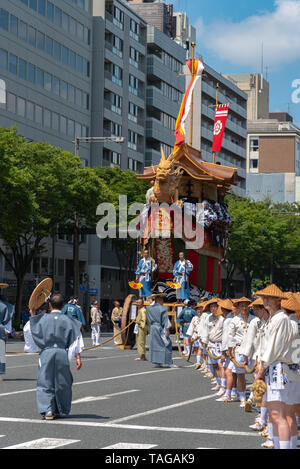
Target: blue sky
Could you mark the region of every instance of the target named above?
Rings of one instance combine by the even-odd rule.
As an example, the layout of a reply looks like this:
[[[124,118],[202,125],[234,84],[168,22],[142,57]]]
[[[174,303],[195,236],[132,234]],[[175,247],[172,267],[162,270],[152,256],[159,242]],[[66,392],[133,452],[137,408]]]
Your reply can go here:
[[[205,61],[220,73],[246,73],[261,72],[261,52],[263,43],[264,55],[264,76],[266,77],[266,65],[268,69],[268,80],[270,84],[270,111],[290,111],[295,123],[300,127],[300,0],[171,0],[177,10],[187,11],[190,21],[197,29],[197,53],[202,55]]]

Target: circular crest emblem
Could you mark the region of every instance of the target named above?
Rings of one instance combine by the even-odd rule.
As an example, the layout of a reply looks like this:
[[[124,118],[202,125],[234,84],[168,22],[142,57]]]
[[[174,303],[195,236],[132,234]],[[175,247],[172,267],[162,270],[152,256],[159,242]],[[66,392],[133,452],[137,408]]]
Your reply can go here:
[[[219,135],[223,127],[223,125],[221,121],[222,120],[219,120],[215,123],[214,128],[214,135]]]

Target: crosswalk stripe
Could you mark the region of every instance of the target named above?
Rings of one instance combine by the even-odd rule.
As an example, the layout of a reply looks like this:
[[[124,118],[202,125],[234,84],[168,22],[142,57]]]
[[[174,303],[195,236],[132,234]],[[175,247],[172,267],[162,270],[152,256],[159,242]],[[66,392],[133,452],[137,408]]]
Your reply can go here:
[[[113,397],[131,393],[139,392],[141,390],[132,389],[134,390],[131,390],[120,392],[109,394],[108,394],[101,396],[87,396],[83,398],[78,399],[72,402],[72,404],[84,403],[101,400],[106,400]]]
[[[150,449],[156,447],[158,446],[156,445],[148,444],[130,443],[125,443],[121,442],[102,448],[103,449]]]
[[[3,448],[1,449],[53,449],[64,446],[76,443],[80,441],[80,440],[63,439],[53,438],[42,438],[34,440],[15,445]]]

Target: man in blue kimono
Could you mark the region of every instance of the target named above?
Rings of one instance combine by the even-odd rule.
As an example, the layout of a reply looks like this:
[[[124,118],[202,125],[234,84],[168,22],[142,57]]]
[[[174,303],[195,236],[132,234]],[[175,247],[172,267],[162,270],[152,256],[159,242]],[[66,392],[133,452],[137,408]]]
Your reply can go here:
[[[183,252],[179,252],[179,260],[175,263],[173,271],[174,279],[173,278],[174,283],[177,283],[181,285],[182,288],[176,289],[176,293],[177,301],[184,301],[185,299],[189,299],[190,292],[189,287],[189,276],[193,269],[193,264],[188,260],[186,260]]]
[[[83,343],[80,331],[80,323],[76,320],[70,318],[66,315],[61,314],[64,303],[62,295],[58,294],[53,294],[49,301],[50,313],[35,315],[31,310],[30,329],[30,333],[27,338],[27,346],[35,345],[41,350],[38,369],[37,386],[37,408],[43,419],[52,420],[57,417],[69,414],[71,409],[73,378],[70,369],[70,363],[73,357],[76,356],[77,366],[77,371],[82,367],[80,353],[83,348]]]
[[[86,322],[83,314],[81,308],[78,307],[76,303],[76,299],[71,299],[68,303],[68,304],[64,306],[61,312],[61,313],[66,315],[72,319],[75,319],[81,323],[81,331],[83,334],[84,330],[84,326],[86,325]]]
[[[151,273],[156,271],[157,265],[154,260],[154,259],[149,257],[149,253],[148,249],[144,249],[144,257],[140,261],[137,268],[136,273],[136,283],[140,282],[143,286],[140,290],[140,297],[145,299],[151,296]]]
[[[190,338],[187,334],[188,329],[193,318],[193,317],[197,315],[197,312],[190,305],[190,300],[185,300],[184,302],[185,306],[180,312],[177,317],[177,324],[181,326],[182,328],[183,341],[184,345],[184,349],[183,354],[188,356],[190,351]]]
[[[14,306],[8,303],[4,299],[4,297],[0,296],[0,381],[4,381],[4,376],[6,372],[6,356],[5,358],[6,346],[7,334],[11,332],[12,323],[12,319],[14,312]],[[2,286],[0,283],[0,290]]]
[[[165,365],[169,367],[178,367],[173,364],[172,355],[172,343],[168,333],[171,326],[168,316],[168,308],[163,303],[165,294],[157,294],[153,296],[155,300],[155,304],[147,307],[147,318],[150,324],[150,331],[149,354],[149,361],[153,363],[158,367]]]

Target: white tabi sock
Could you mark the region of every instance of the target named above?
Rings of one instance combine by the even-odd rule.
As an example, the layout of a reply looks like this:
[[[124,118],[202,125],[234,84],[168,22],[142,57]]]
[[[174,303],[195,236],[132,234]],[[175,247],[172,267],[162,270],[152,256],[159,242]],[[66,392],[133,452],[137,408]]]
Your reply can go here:
[[[295,436],[291,436],[290,441],[290,449],[297,449],[298,437],[298,435],[293,435]]]
[[[201,356],[197,355],[196,357],[196,361],[198,364],[201,360]]]
[[[245,401],[245,392],[239,392],[239,396],[241,401]]]
[[[184,343],[184,349],[183,351],[186,355],[187,351],[187,347]]]
[[[225,394],[225,395],[227,398],[231,398],[231,390],[230,389],[226,389]]]
[[[190,346],[186,346],[186,351],[188,356],[190,352]]]
[[[237,389],[238,388],[232,388],[232,393],[234,394],[238,394]]]
[[[271,439],[273,439],[274,438],[273,433],[273,425],[272,423],[268,423],[267,426],[270,440]]]
[[[279,438],[278,436],[273,436],[274,445],[274,449],[280,449],[280,445]]]
[[[208,365],[209,369],[211,374],[214,375],[214,369],[212,365]]]
[[[254,394],[255,393],[251,392],[248,399],[250,401],[252,401]]]
[[[280,450],[284,449],[283,450],[291,449],[290,446],[290,441],[279,441],[280,449]]]
[[[226,378],[221,378],[221,386],[226,387]]]
[[[216,376],[216,381],[218,386],[222,385],[221,384],[221,378],[217,377]]]
[[[260,417],[260,421],[262,425],[266,425],[267,422],[268,410],[266,407],[261,407]]]

